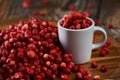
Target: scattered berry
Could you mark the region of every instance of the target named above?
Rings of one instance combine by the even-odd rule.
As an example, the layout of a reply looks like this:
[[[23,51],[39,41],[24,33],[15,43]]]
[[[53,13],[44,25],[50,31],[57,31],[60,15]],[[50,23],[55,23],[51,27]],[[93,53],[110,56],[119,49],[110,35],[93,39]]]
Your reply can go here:
[[[68,77],[68,75],[66,74],[61,74],[60,79],[61,80],[69,80]]]
[[[106,56],[107,54],[105,50],[101,50],[99,55],[102,57]]]
[[[94,8],[94,4],[92,3],[88,3],[88,8]]]
[[[37,14],[37,11],[32,11],[32,15],[35,16],[37,16],[38,12]]]
[[[113,25],[112,24],[108,24],[107,26],[109,29],[113,28]]]
[[[98,65],[97,62],[93,61],[91,65],[92,67],[93,68],[97,68]]]
[[[82,79],[83,77],[81,72],[77,72],[76,75],[76,79]]]
[[[75,7],[76,6],[72,5],[70,6],[69,7],[70,12],[71,11],[75,11]]]
[[[43,4],[48,4],[48,0],[43,0]]]
[[[97,19],[94,20],[94,21],[96,27],[99,23],[99,20]]]
[[[100,80],[100,76],[99,75],[95,75],[93,78],[93,80]]]
[[[107,65],[102,65],[101,68],[102,73],[103,72],[107,72],[108,68]]]
[[[29,8],[31,4],[31,0],[26,0],[22,3],[22,7],[25,8]]]

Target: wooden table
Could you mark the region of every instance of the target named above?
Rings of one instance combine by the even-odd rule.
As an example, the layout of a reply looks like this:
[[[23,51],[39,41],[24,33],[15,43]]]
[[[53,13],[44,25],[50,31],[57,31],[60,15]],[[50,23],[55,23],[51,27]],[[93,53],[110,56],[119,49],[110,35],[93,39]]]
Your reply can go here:
[[[89,63],[85,64],[88,68],[92,70],[93,74],[94,76],[94,74],[98,74],[101,75],[102,79],[103,80],[107,79],[110,80],[108,79],[113,80],[120,80],[120,49],[119,51],[120,47],[120,45],[117,41],[116,43],[116,40],[108,36],[108,40],[112,41],[111,42],[111,47],[110,45],[109,50],[110,50],[107,56],[103,57],[101,57],[99,56],[100,50],[93,52],[92,57],[92,58]],[[99,66],[97,67],[99,68],[95,69],[90,68],[91,61],[97,61]],[[108,72],[102,73],[100,70],[101,65],[103,65],[104,64],[108,66]],[[99,41],[102,37],[100,33],[96,33],[96,40]],[[99,49],[101,49],[100,47]]]
[[[93,76],[97,74],[101,76],[102,79],[100,80],[120,80],[120,43],[116,40],[120,41],[120,0],[100,0],[103,2],[101,2],[99,15],[95,16],[95,17],[99,18],[100,22],[100,25],[106,30],[109,35],[108,34],[108,38],[111,42],[111,46],[109,48],[110,50],[108,55],[104,57],[100,57],[99,54],[99,52],[101,48],[99,48],[99,50],[92,53],[92,57],[90,61],[88,63],[84,64],[83,64],[87,69],[91,70],[93,74],[91,75]],[[0,0],[0,29],[3,29],[3,27],[7,27],[9,24],[13,24],[18,22],[21,18],[22,16],[23,20],[25,20],[29,17],[31,17],[31,14],[28,15],[29,10],[31,12],[30,8],[28,11],[28,9],[26,10],[20,7],[21,5],[21,1],[19,0],[4,0]],[[103,74],[100,70],[100,66],[103,64],[109,65],[108,66],[108,71],[104,73]],[[91,62],[93,61],[97,61],[98,65],[99,66],[95,69],[91,68]],[[106,28],[106,25],[110,23],[112,23],[114,27],[115,28],[111,29]],[[96,40],[97,41],[102,37],[99,32],[95,34],[98,36]],[[81,7],[82,9],[86,9],[86,8],[83,4]],[[24,13],[23,15],[20,15],[19,8],[21,12],[25,12]],[[90,0],[88,1],[94,2],[97,0]],[[81,1],[81,3],[88,4],[85,2]],[[11,3],[15,3],[14,5]],[[97,10],[93,10],[94,12]],[[18,1],[20,2],[18,3],[17,1]],[[34,9],[32,8],[31,8],[32,10]],[[51,19],[53,18],[48,18]],[[13,10],[14,9],[16,10]],[[26,16],[27,15],[29,16]]]
[[[111,36],[108,36],[108,40],[112,41],[111,42],[111,45],[109,47],[110,51],[109,51],[108,55],[107,55],[104,57],[100,57],[99,55],[101,48],[100,48],[96,51],[92,52],[92,56],[91,60],[87,63],[83,64],[84,67],[92,72],[92,77],[95,75],[100,75],[102,79],[100,80],[120,80],[120,43],[118,43],[115,39],[110,37]],[[1,29],[5,28],[6,27],[10,24],[14,24],[18,23],[19,19],[11,19],[13,20],[8,20],[4,22],[5,21],[1,22],[0,21],[1,26],[0,24]],[[100,71],[101,64],[102,65],[104,64],[108,66],[108,71],[104,73]],[[98,63],[98,67],[94,69],[95,68],[91,68],[91,63],[92,61],[96,61]],[[102,37],[101,33],[95,33],[96,36],[95,41],[99,41]],[[70,77],[70,78],[74,77],[73,73]],[[22,19],[25,20],[27,19]]]
[[[52,20],[56,20],[56,21],[60,19],[65,14],[69,13],[69,7],[70,5],[74,5],[77,10],[82,11],[89,11],[91,14],[90,18],[91,16],[94,19],[99,19],[101,28],[102,27],[105,28],[109,35],[114,38],[120,42],[120,11],[120,0],[108,0],[110,1],[104,0],[73,0],[63,0],[65,1],[57,0],[50,0],[50,2],[46,5],[45,6],[42,2],[42,0],[34,0],[34,1],[31,6],[27,9],[26,9],[22,7],[22,2],[25,0],[0,0],[0,21],[11,19],[18,18],[23,18],[38,17],[42,19]],[[107,24],[109,24],[109,23],[113,25],[113,28],[111,29],[106,28]],[[90,3],[93,3],[94,7],[92,8],[88,8],[88,4]],[[32,15],[32,11],[37,11],[38,13],[38,15],[36,16]],[[45,16],[40,16],[40,12],[43,12],[47,15]]]

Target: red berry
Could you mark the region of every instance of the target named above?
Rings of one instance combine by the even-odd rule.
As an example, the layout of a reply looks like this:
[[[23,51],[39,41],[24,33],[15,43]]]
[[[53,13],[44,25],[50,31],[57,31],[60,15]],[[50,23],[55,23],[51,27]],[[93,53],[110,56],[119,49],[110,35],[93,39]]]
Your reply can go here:
[[[28,52],[27,50],[27,56],[30,58],[34,58],[35,56],[35,52],[33,50],[29,50]]]
[[[48,0],[43,0],[43,4],[48,4]]]
[[[51,63],[50,61],[46,61],[45,64],[47,67],[50,67]]]
[[[53,32],[51,34],[52,39],[53,38],[57,38],[57,33]]]
[[[46,14],[46,13],[41,11],[40,14],[40,16],[45,16]]]
[[[100,56],[103,57],[107,55],[106,51],[105,50],[101,50],[100,52]]]
[[[34,78],[34,80],[42,80],[42,79],[41,75],[35,75]]]
[[[9,64],[10,65],[15,65],[15,61],[13,60],[11,60]]]
[[[29,0],[30,1],[25,1],[22,3],[22,7],[25,8],[29,8],[31,4],[31,1]]]
[[[88,3],[88,7],[90,8],[94,8],[94,4],[92,3]]]
[[[72,62],[70,62],[68,66],[70,69],[74,69],[72,68],[76,65]]]
[[[1,59],[0,60],[4,62],[6,61],[6,57],[1,57]]]
[[[80,24],[76,24],[76,29],[80,29],[81,27],[81,25]]]
[[[23,77],[23,73],[21,72],[17,72],[17,74],[16,72],[14,76],[15,78],[16,79],[22,79]]]
[[[48,69],[46,69],[48,68],[44,66],[41,68],[42,72],[47,72]]]
[[[56,75],[54,74],[52,74],[51,77],[52,80],[55,80],[56,79]]]
[[[61,80],[69,80],[68,77],[68,75],[66,74],[61,74],[60,79]]]
[[[65,64],[67,63],[63,62],[60,64],[60,68],[63,69],[65,69],[67,65]]]
[[[107,26],[109,29],[113,28],[113,25],[112,24],[108,24]]]
[[[78,70],[78,66],[74,66],[72,69],[73,72],[77,72]]]
[[[93,67],[91,68],[96,68],[98,65],[94,60],[91,65]]]
[[[75,29],[75,26],[71,25],[73,26],[70,26],[70,29]]]
[[[66,22],[64,22],[62,26],[66,28],[68,27],[68,23]]]
[[[54,73],[57,69],[58,67],[58,65],[54,63],[54,64],[51,65],[50,68]]]
[[[69,17],[66,13],[63,17],[65,20],[69,18]],[[64,20],[63,19],[63,21],[64,21]]]
[[[88,70],[87,70],[86,71],[87,74],[90,78],[92,74],[92,72]]]
[[[97,19],[94,20],[94,21],[96,27],[99,23],[99,20]]]
[[[83,80],[89,80],[89,76],[88,75],[84,75],[83,78]]]
[[[49,56],[48,54],[44,54],[43,57],[44,60],[46,60],[50,57]]]
[[[103,49],[107,54],[109,51],[110,50],[106,47],[104,47]]]
[[[38,14],[37,11],[32,11],[32,15],[35,16]]]
[[[109,40],[107,40],[105,44],[107,44],[107,46],[110,46],[111,45],[111,41]]]
[[[76,79],[82,79],[83,77],[81,72],[77,72],[76,75]]]
[[[27,47],[30,49],[35,49],[36,47],[32,42],[30,45],[29,43]]]
[[[95,75],[93,78],[93,80],[100,80],[100,76],[99,75]]]
[[[57,51],[56,49],[51,49],[50,52],[50,54],[55,55]]]
[[[17,56],[20,58],[23,58],[24,56],[24,52],[18,52]]]
[[[108,68],[107,65],[102,65],[101,68],[102,73],[103,72],[107,72]]]
[[[70,11],[74,11],[75,10],[75,6],[73,5],[72,4],[69,8]]]
[[[41,72],[40,74],[43,80],[44,78],[45,80],[45,73]]]
[[[50,69],[49,69],[44,73],[46,73],[46,77],[49,78],[50,78],[52,73]]]
[[[66,67],[63,72],[66,74],[69,74],[71,71],[72,70],[68,67]]]
[[[61,57],[57,57],[55,60],[55,62],[59,64],[60,63],[62,62],[62,58]]]

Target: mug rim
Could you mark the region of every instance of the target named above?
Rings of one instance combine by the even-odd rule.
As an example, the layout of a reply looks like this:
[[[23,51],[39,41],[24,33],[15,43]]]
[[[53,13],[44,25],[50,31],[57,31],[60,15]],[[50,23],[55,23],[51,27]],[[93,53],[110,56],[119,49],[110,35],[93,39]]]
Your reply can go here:
[[[69,31],[82,31],[87,30],[94,27],[94,23],[93,19],[92,19],[88,17],[86,18],[89,19],[92,23],[89,27],[82,29],[73,29],[65,28],[60,25],[60,22],[65,18],[61,18],[58,22],[58,27]]]

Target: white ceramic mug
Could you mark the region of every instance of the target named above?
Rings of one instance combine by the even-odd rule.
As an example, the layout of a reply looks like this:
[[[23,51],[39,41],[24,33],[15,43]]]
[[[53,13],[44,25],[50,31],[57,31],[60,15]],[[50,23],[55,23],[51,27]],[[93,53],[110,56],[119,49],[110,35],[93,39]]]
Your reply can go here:
[[[60,43],[66,51],[72,53],[73,55],[73,62],[76,64],[82,64],[88,62],[90,60],[92,51],[94,49],[102,46],[102,44],[103,46],[107,38],[107,35],[104,29],[100,27],[94,25],[94,21],[92,19],[88,18],[92,23],[93,24],[89,27],[84,29],[68,29],[61,26],[60,23],[62,19],[61,18],[58,22],[58,34]],[[95,44],[92,43],[93,39],[93,36],[95,31],[99,31],[103,33],[103,39],[99,42]]]

